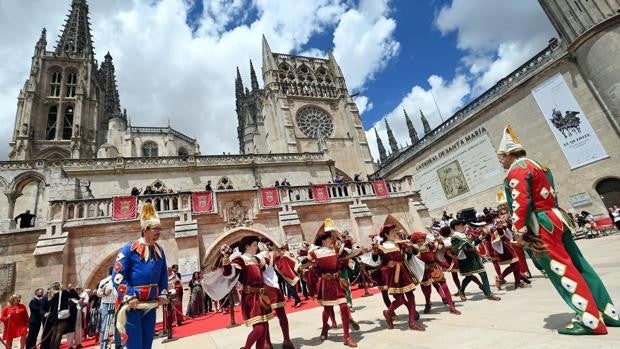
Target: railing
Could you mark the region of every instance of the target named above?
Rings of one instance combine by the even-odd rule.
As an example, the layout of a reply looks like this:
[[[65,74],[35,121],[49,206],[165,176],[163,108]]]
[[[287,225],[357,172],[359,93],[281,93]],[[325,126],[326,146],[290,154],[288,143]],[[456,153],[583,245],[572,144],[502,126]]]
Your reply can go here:
[[[566,50],[565,45],[556,39],[552,39],[547,47],[511,73],[505,77],[464,107],[456,112],[444,122],[427,134],[417,142],[399,152],[391,154],[387,159],[382,162],[380,167],[376,174],[381,177],[385,177],[405,163],[414,156],[427,148],[446,134],[459,126],[465,121],[476,115],[476,113],[505,94],[509,90],[516,87],[520,83],[535,74],[549,63],[566,54]]]
[[[61,220],[69,222],[81,220],[98,219],[112,219],[112,198],[99,198],[97,199],[86,199],[66,201],[51,201],[50,220]],[[138,196],[138,213],[144,203],[148,201],[152,202],[159,214],[174,213],[191,208],[191,193],[185,192],[179,193],[170,193]]]
[[[185,135],[169,127],[142,127],[130,126],[129,128],[130,132],[143,133],[150,133],[165,134],[169,133],[191,144],[195,143],[196,141],[195,139]]]
[[[338,201],[340,199],[348,200],[358,198],[367,199],[376,196],[372,182],[349,182],[342,184],[328,184],[327,186],[330,200]],[[309,203],[314,202],[311,186],[285,186],[279,188],[281,201],[284,203]],[[406,194],[407,190],[403,190],[403,181],[398,180],[396,181],[386,181],[389,194]]]
[[[66,171],[71,171],[72,169],[85,170],[107,170],[114,169],[167,168],[193,166],[227,165],[227,164],[242,165],[268,163],[291,162],[325,161],[330,160],[322,153],[276,153],[274,154],[208,155],[203,155],[183,157],[178,156],[164,157],[140,157],[81,159],[43,160],[11,161],[0,161],[0,170],[16,170],[42,168],[62,168]]]
[[[50,208],[49,221],[63,221],[72,224],[82,224],[86,221],[91,221],[90,225],[108,222],[112,217],[112,198],[96,198],[94,199],[86,199],[59,201],[50,201]],[[191,209],[191,192],[177,192],[138,196],[138,212],[140,212],[143,204],[148,201],[152,202],[159,214],[164,216],[168,214],[172,215]],[[357,198],[366,200],[375,198],[374,188],[371,182],[351,182],[343,184],[327,184],[330,201],[339,202],[353,201]],[[311,186],[288,186],[278,187],[282,205],[309,204],[315,204],[312,195]],[[391,196],[401,196],[413,193],[408,188],[404,179],[399,181],[385,181]],[[225,194],[228,190],[216,191],[216,199],[218,193]],[[252,189],[258,193],[258,189]]]

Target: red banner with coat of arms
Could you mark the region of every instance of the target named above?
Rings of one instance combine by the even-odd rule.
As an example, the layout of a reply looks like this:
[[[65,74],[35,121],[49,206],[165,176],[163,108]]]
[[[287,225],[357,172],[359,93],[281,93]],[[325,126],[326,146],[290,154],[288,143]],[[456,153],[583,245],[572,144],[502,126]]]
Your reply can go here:
[[[213,195],[213,191],[205,191],[201,192],[192,192],[192,214],[201,214],[212,213],[214,210]]]
[[[385,180],[376,180],[372,182],[376,197],[385,197],[389,195],[388,189]]]
[[[262,207],[268,208],[279,207],[280,205],[279,191],[278,188],[274,187],[269,187],[271,188],[261,188],[260,190]]]
[[[137,196],[125,196],[123,197],[112,197],[112,220],[126,220],[135,219],[137,215]]]
[[[329,194],[329,190],[327,184],[322,184],[318,185],[312,185],[312,190],[313,198],[315,202],[326,202],[330,200]]]

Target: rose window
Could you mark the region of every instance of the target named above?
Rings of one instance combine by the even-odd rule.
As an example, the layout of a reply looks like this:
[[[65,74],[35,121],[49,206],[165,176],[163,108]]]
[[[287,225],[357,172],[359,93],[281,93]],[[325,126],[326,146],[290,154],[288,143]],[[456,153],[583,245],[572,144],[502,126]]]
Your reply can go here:
[[[299,128],[308,137],[315,138],[319,138],[319,133],[322,138],[327,138],[333,133],[333,124],[331,116],[323,110],[314,106],[309,106],[301,109],[297,114],[296,120]]]

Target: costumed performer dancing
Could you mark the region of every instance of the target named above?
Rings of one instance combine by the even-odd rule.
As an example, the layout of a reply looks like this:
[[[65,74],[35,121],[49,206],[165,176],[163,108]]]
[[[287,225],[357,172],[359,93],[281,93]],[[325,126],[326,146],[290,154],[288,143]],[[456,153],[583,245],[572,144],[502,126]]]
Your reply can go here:
[[[574,224],[566,212],[558,206],[554,181],[550,169],[533,160],[526,158],[526,151],[508,124],[504,130],[498,151],[498,160],[508,172],[504,182],[504,187],[512,217],[513,228],[517,242],[522,243],[533,252],[531,257],[544,269],[548,277],[562,298],[578,316],[564,328],[559,330],[559,334],[574,335],[607,334],[607,326],[620,326],[620,317],[602,281],[580,251],[573,239]]]

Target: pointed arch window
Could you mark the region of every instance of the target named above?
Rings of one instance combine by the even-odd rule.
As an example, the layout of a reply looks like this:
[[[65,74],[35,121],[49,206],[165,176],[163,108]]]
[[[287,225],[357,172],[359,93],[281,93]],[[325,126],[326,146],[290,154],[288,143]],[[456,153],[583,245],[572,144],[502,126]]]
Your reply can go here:
[[[63,126],[62,139],[65,140],[71,139],[74,117],[74,107],[72,106],[67,106],[65,109],[63,121]]]
[[[50,107],[48,111],[47,122],[45,137],[46,140],[51,140],[55,139],[56,133],[57,117],[58,111],[58,107],[54,105]]]
[[[70,98],[75,97],[77,81],[77,73],[73,72],[71,72],[67,75],[66,86],[66,97]]]
[[[158,147],[156,143],[151,141],[150,141],[143,143],[142,148],[143,156],[146,157],[157,157],[158,155]]]
[[[62,78],[62,74],[60,71],[56,71],[52,73],[50,87],[50,96],[55,97],[59,97],[60,95]]]

